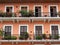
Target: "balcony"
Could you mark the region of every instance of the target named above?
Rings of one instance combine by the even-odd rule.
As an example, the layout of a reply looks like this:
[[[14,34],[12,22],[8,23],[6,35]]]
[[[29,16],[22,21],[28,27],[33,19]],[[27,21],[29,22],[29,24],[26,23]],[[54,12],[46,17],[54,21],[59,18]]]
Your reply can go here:
[[[16,22],[23,21],[32,21],[30,22],[37,21],[45,21],[43,22],[48,21],[48,22],[51,21],[60,21],[60,16],[55,13],[43,12],[42,11],[39,15],[35,14],[36,15],[32,14],[25,15],[14,13],[9,14],[5,13],[0,13],[0,21],[18,21]]]
[[[9,44],[11,43],[13,45],[13,44],[20,44],[20,41],[22,43],[23,42],[23,43],[28,43],[28,44],[41,44],[42,42],[43,44],[47,43],[48,45],[50,42],[52,44],[54,43],[55,44],[56,42],[60,42],[60,40],[59,39],[60,37],[59,37],[59,34],[28,34],[28,38],[26,34],[24,34],[22,35],[20,34],[20,36],[17,37],[18,34],[13,34],[13,35],[10,35],[7,33],[7,35],[4,34],[4,33],[1,33],[4,32],[3,30],[2,32],[0,31],[1,32],[0,34],[0,44],[3,44],[4,43],[6,44],[6,43],[9,43]],[[31,38],[31,35],[34,35],[32,36],[33,37],[33,39]],[[16,35],[14,36],[14,35]],[[9,43],[9,42],[11,42]],[[60,44],[58,43],[58,44]],[[2,34],[3,34],[3,35]],[[23,36],[23,37],[22,36]],[[44,43],[43,43],[44,42]]]
[[[0,40],[59,40],[60,38],[59,34],[39,34],[41,35],[35,34],[28,34],[28,37],[26,34],[26,37],[24,33],[24,35],[21,35],[17,37],[18,34],[10,35],[5,35],[5,33],[2,37],[0,34]],[[32,37],[30,36],[33,35]],[[15,35],[15,36],[14,37],[14,35]]]

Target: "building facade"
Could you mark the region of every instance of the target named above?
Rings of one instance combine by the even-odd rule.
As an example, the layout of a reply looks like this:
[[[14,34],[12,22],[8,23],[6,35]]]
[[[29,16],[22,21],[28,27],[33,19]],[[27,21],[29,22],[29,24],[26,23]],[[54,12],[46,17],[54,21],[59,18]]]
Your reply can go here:
[[[59,15],[60,11],[60,1],[58,0],[43,0],[45,1],[39,0],[1,0],[0,3],[0,28],[3,30],[4,34],[12,36],[11,35],[18,37],[17,38],[18,40],[19,36],[24,34],[24,32],[28,32],[29,36],[30,37],[26,40],[36,40],[37,36],[41,36],[41,38],[43,34],[45,34],[47,38],[54,40],[57,39],[55,37],[59,38],[56,40],[59,40],[60,32],[60,13]],[[27,12],[32,11],[33,12],[32,15],[34,16],[25,16],[27,15],[23,16],[22,16],[21,12],[22,10],[25,11],[25,15],[27,10]],[[11,13],[12,13],[12,16],[8,15]],[[49,42],[48,40],[47,43]],[[19,12],[20,10],[20,14]],[[51,35],[51,39],[50,37]]]

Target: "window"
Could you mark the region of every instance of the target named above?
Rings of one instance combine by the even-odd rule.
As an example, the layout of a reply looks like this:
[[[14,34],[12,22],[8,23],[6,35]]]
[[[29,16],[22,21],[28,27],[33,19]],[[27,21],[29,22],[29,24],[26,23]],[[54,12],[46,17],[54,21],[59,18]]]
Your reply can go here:
[[[52,34],[58,34],[58,26],[51,26]]]
[[[12,26],[4,26],[4,33],[7,37],[9,34],[11,37],[11,34]]]
[[[41,36],[42,34],[42,26],[35,26],[35,36]]]
[[[43,6],[41,5],[35,5],[34,8],[34,13],[35,17],[41,17],[43,13],[42,14],[43,10]]]
[[[58,26],[56,25],[52,25],[51,28],[52,38],[54,38],[54,36],[58,36],[59,32],[58,31]]]
[[[26,11],[30,10],[29,9],[28,5],[21,5],[20,8],[20,10]]]
[[[27,33],[27,26],[20,26],[20,35],[23,35],[26,31]]]
[[[27,7],[21,7],[21,10],[27,11]]]
[[[9,6],[5,6],[5,12],[10,13],[14,12],[14,6],[8,5]]]
[[[49,5],[49,12],[51,13],[49,13],[51,17],[57,17],[58,7],[58,5]]]

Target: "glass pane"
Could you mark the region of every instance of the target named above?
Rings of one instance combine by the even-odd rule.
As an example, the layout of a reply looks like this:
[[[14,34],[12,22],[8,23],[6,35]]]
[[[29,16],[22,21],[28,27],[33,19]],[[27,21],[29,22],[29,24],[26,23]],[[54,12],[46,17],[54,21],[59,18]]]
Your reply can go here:
[[[36,35],[41,35],[42,33],[42,26],[35,26],[35,31]]]
[[[9,26],[5,26],[5,35],[11,35],[11,28],[13,27]]]
[[[25,31],[26,33],[27,31],[27,26],[20,26],[20,35],[23,35]]]

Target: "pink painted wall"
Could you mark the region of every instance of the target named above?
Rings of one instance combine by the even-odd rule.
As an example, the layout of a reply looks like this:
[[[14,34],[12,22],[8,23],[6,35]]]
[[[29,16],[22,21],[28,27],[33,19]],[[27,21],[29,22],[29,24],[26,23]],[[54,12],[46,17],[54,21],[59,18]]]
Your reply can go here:
[[[6,24],[12,24],[13,26],[13,34],[17,34],[18,37],[19,27],[19,25],[22,24],[28,24],[29,28],[28,26],[28,33],[30,34],[34,34],[34,25],[37,24],[43,24],[44,26],[44,33],[46,34],[50,34],[50,24],[60,24],[60,22],[48,22],[50,23],[46,22],[45,23],[43,22],[33,21],[35,22],[31,23],[28,21],[23,21],[25,22],[21,21],[19,23],[15,23],[8,21],[3,22],[1,23],[0,21],[0,28],[4,28],[2,27]],[[14,12],[15,12],[20,9],[20,5],[29,5],[29,10],[33,10],[34,5],[43,5],[43,12],[48,12],[48,6],[51,5],[58,5],[58,9],[60,12],[60,4],[58,3],[51,3],[53,4],[47,3],[38,3],[40,4],[36,3],[38,4],[31,3],[30,5],[30,3],[26,4],[28,3],[23,4],[17,3],[14,4],[14,3],[10,4],[0,4],[0,10],[4,11],[5,9],[5,5],[14,5]],[[30,36],[33,38],[33,35]]]

